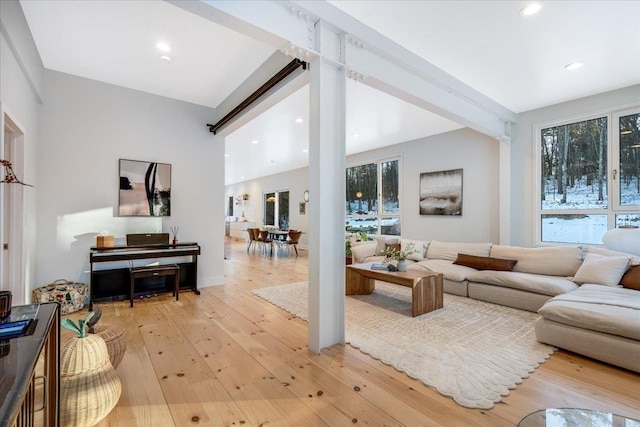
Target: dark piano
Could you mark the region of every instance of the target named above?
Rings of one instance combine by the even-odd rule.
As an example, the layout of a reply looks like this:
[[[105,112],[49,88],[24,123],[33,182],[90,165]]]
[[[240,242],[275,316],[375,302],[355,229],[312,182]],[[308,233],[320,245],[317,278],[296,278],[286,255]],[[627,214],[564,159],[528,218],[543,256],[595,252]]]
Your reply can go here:
[[[136,245],[105,247],[91,247],[90,252],[90,300],[89,309],[92,310],[93,302],[112,300],[122,300],[129,299],[130,289],[130,267],[142,265],[133,261],[144,260],[152,261],[163,258],[190,257],[188,262],[183,260],[173,263],[180,267],[179,274],[180,291],[189,290],[201,294],[197,287],[197,258],[200,253],[200,246],[196,243],[189,243]],[[151,278],[136,288],[136,292],[142,295],[163,292],[171,292],[172,288],[163,276],[155,279]],[[113,268],[95,269],[97,263],[129,261],[131,265],[127,267],[120,265]]]

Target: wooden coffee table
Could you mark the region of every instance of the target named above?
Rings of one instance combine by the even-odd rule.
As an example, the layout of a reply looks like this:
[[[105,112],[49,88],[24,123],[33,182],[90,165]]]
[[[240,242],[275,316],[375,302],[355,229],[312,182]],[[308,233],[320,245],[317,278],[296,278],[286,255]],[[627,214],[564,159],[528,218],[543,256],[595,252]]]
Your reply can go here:
[[[405,272],[391,272],[384,270],[371,270],[371,263],[364,263],[362,264],[354,264],[346,266],[346,295],[364,295],[371,294],[375,288],[375,281],[377,280],[412,288],[412,316],[414,317],[439,309],[443,307],[443,274],[429,271],[419,271],[413,270]]]

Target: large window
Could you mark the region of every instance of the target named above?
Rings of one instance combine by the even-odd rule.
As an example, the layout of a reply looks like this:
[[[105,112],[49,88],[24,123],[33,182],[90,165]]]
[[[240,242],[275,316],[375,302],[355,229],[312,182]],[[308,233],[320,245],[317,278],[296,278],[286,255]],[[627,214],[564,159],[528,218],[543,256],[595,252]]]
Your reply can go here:
[[[399,160],[395,159],[349,167],[346,171],[346,231],[351,232],[364,232],[368,234],[400,235],[401,231],[399,192]]]
[[[265,193],[264,196],[264,225],[276,226],[282,230],[289,230],[289,191],[275,191],[277,192]]]
[[[551,242],[600,244],[602,236],[607,230],[621,224],[628,225],[640,225],[640,180],[640,111],[634,110],[594,117],[583,120],[539,128],[539,169],[538,194],[539,198],[537,232],[539,242]]]

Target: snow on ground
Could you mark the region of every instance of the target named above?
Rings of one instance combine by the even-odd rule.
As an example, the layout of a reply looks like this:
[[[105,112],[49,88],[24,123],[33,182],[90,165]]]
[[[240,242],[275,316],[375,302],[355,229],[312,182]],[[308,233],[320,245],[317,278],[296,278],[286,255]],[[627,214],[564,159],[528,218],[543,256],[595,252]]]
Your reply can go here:
[[[606,187],[607,183],[603,182],[603,192],[605,201],[598,201],[598,184],[594,180],[593,185],[587,186],[585,180],[581,180],[573,187],[569,188],[566,204],[561,203],[562,196],[554,193],[555,184],[550,180],[546,186],[546,198],[542,203],[542,242],[602,244],[602,236],[608,229],[607,212],[608,207]],[[377,218],[367,217],[348,217],[346,221],[346,231],[363,231],[369,234],[381,234],[400,235],[400,219],[396,217],[382,218],[381,223],[382,231],[378,230]],[[637,190],[635,178],[627,183],[623,183],[621,201],[623,206],[635,207],[640,206],[640,194]],[[377,201],[374,202],[371,211],[367,211],[367,203],[356,200],[347,202],[347,215],[377,215]],[[603,209],[603,214],[544,215],[544,211],[555,209],[579,210],[584,209]],[[616,225],[635,225],[640,226],[640,213],[624,214],[616,214]],[[385,201],[385,213],[398,213],[399,209],[397,203]]]

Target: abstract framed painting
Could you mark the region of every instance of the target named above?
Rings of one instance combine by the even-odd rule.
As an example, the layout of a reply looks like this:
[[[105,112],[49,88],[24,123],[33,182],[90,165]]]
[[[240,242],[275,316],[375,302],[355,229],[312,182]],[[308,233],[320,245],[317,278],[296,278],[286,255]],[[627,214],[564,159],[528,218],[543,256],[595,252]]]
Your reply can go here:
[[[163,163],[120,159],[119,210],[119,216],[170,216],[171,210],[171,165]]]
[[[421,173],[420,175],[419,204],[420,215],[445,215],[462,216],[462,210],[463,168],[451,170]]]

